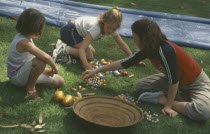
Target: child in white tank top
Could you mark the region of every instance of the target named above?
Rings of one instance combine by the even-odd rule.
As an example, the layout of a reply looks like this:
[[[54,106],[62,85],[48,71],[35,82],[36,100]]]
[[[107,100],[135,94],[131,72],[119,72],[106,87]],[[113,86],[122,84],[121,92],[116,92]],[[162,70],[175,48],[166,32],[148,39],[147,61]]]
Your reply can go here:
[[[45,19],[43,15],[38,11],[34,9],[31,8],[26,10],[22,13],[18,19],[16,26],[16,30],[19,32],[15,37],[12,42],[9,48],[8,53],[7,74],[10,79],[11,83],[17,86],[24,87],[25,87],[28,94],[30,96],[34,98],[39,98],[39,96],[34,85],[42,83],[45,84],[52,86],[60,87],[64,84],[64,80],[61,76],[57,75],[58,71],[54,61],[53,60],[50,55],[49,55],[43,51],[36,47],[32,40],[34,38],[39,38],[41,35],[43,31],[45,23]],[[45,69],[45,68],[47,64],[52,68],[50,69]]]

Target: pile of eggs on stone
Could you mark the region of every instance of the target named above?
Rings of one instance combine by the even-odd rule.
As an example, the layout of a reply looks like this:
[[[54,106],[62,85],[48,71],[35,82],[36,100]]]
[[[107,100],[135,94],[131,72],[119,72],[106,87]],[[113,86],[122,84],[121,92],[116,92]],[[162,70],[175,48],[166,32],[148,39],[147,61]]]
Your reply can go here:
[[[56,102],[60,102],[65,106],[69,106],[73,105],[74,102],[81,98],[82,98],[82,97],[81,93],[77,92],[77,96],[67,95],[66,96],[62,90],[57,90],[54,94],[54,99]]]
[[[151,113],[149,110],[148,112],[143,110],[141,109],[143,108],[139,108],[143,111],[144,115],[144,118],[147,119],[147,120],[152,122],[153,123],[158,123],[159,121],[158,116],[159,115],[155,113]],[[118,95],[118,97],[126,101],[128,101],[134,104],[140,103],[137,101],[135,101],[133,97],[126,93],[127,94],[122,94]]]

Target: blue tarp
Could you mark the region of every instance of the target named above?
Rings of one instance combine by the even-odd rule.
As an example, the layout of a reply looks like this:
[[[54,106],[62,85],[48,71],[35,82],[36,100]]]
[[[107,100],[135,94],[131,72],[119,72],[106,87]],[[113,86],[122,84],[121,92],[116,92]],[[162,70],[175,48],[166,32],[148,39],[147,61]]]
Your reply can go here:
[[[148,18],[158,23],[160,27],[163,32],[168,38],[170,40],[180,45],[198,48],[210,49],[210,19],[198,17],[194,17],[182,15],[171,14],[159,12],[145,11],[132,9],[120,8],[123,13],[123,21],[121,27],[119,31],[120,35],[127,37],[131,37],[132,36],[130,27],[133,22],[140,19],[144,18]],[[95,5],[77,2],[74,2],[66,0],[0,0],[0,15],[7,16],[20,16],[21,12],[28,8],[34,8],[42,12],[45,16],[48,24],[56,25],[57,26],[61,26],[67,23],[67,21],[75,18],[81,16],[97,16],[101,13],[111,8],[111,7]]]

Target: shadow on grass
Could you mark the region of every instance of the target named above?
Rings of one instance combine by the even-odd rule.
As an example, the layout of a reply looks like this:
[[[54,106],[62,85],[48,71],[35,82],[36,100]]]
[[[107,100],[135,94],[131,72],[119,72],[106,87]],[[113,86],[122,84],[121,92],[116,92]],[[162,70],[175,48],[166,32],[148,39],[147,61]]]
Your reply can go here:
[[[10,81],[3,81],[5,82],[0,82],[0,93],[1,91],[0,98],[0,106],[9,106],[18,105],[18,104],[26,102],[32,99],[28,96],[27,95],[25,89],[25,87],[18,87],[11,84]],[[45,92],[54,92],[54,89],[49,91],[47,90],[43,91],[45,90],[43,89],[50,88],[42,85],[37,85],[37,90],[40,95],[44,93]]]
[[[1,91],[0,98],[0,105],[2,106],[6,106],[10,105],[11,106],[15,104],[16,106],[16,104],[24,102],[26,100],[25,98],[26,94],[24,90],[21,88],[16,87],[9,82],[11,81],[3,81],[5,82],[0,82],[0,88],[1,86],[0,93]]]

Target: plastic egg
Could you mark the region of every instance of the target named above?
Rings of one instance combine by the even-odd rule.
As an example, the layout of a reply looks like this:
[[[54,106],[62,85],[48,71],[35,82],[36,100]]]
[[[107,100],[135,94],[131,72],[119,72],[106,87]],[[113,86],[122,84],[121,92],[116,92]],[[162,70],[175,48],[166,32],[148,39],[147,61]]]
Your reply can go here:
[[[86,90],[86,88],[81,88],[81,90]]]
[[[71,91],[76,91],[78,89],[74,88],[71,88]]]
[[[66,96],[64,96],[64,92],[60,90],[57,90],[54,94],[54,99],[55,101],[59,101],[64,100],[62,99]]]
[[[107,65],[109,63],[110,65],[110,63],[105,61],[104,60],[103,65]]]
[[[97,66],[98,64],[98,62],[95,62],[93,65]]]
[[[73,100],[73,96],[71,95],[67,95],[63,98],[62,102],[64,106],[71,106],[72,105],[74,101]]]
[[[80,92],[77,92],[77,96],[80,98],[82,98],[82,96]]]
[[[128,74],[128,72],[124,71],[122,73],[123,76],[127,76]]]
[[[94,65],[94,61],[90,61],[89,64]]]
[[[105,59],[101,59],[100,62],[101,63],[105,62]]]

